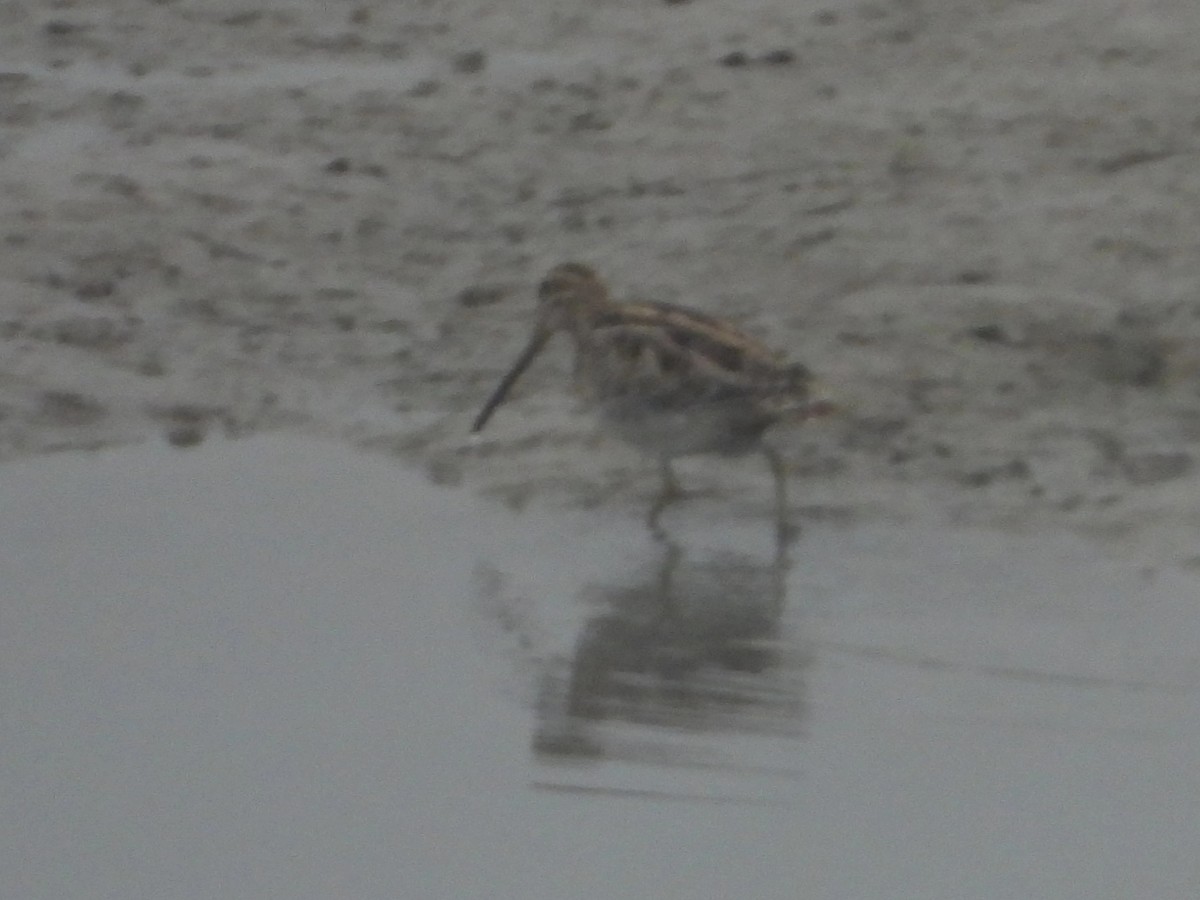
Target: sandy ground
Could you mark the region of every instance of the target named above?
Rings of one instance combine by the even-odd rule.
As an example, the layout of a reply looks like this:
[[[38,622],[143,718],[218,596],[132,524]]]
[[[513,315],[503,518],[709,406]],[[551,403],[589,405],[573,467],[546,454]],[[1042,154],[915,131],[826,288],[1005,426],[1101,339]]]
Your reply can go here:
[[[0,453],[5,457],[163,436],[184,445],[215,429],[235,434],[283,426],[328,432],[402,456],[437,480],[519,507],[531,502],[569,508],[646,502],[655,474],[636,455],[603,437],[564,389],[565,354],[549,354],[480,442],[466,439],[469,419],[525,337],[536,279],[554,261],[586,259],[611,279],[618,295],[682,301],[730,315],[819,371],[844,399],[846,414],[826,427],[780,433],[807,518],[908,519],[1081,529],[1144,561],[1196,563],[1199,309],[1196,222],[1200,7],[1189,0],[914,0],[876,3],[457,0],[387,4],[59,2],[0,4],[0,340]],[[765,512],[764,475],[752,465],[696,464],[688,481]]]

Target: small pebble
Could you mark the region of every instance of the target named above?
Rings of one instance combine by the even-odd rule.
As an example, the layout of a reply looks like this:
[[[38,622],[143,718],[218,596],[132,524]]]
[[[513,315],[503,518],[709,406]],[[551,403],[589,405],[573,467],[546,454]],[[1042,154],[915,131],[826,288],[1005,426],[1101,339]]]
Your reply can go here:
[[[500,301],[507,293],[504,288],[496,285],[475,285],[466,288],[459,293],[457,299],[459,305],[469,308],[478,307],[493,304]]]
[[[63,20],[50,20],[44,26],[44,30],[48,35],[57,36],[63,36],[71,34],[75,32],[82,31],[85,27],[75,23]]]
[[[205,429],[200,425],[178,425],[167,430],[166,440],[171,446],[179,448],[189,448],[200,444],[205,438]]]
[[[482,71],[486,67],[487,61],[486,53],[482,50],[473,50],[462,53],[455,57],[453,64],[455,71],[466,74],[475,74]]]
[[[761,62],[770,65],[786,65],[794,63],[796,58],[792,50],[783,48],[770,51],[762,56]]]
[[[989,343],[1007,343],[1009,339],[1005,331],[1000,325],[994,323],[990,323],[971,328],[969,332],[974,338],[982,342]]]

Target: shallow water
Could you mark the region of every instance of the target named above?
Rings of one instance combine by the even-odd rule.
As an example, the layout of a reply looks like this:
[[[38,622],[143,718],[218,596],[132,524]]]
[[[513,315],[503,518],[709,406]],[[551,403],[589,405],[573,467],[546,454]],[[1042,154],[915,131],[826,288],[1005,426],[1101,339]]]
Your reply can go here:
[[[635,518],[499,511],[457,490],[436,487],[395,463],[330,442],[275,435],[178,451],[156,446],[37,458],[0,467],[0,868],[11,897],[708,897],[1195,897],[1200,797],[1200,578],[1179,569],[1141,570],[1074,538],[920,526],[809,526],[781,559],[761,523],[726,521],[718,498],[668,512],[665,536],[650,535]]]

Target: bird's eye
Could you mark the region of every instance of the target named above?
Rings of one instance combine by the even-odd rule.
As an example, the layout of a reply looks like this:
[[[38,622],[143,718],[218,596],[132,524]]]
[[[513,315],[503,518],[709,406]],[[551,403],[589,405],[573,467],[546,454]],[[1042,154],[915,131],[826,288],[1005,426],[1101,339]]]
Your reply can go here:
[[[539,299],[546,302],[560,301],[569,297],[572,292],[572,286],[560,278],[548,278],[541,283],[538,290]]]
[[[657,356],[659,368],[665,374],[673,374],[683,372],[687,366],[687,359],[683,354],[664,352],[659,352]]]

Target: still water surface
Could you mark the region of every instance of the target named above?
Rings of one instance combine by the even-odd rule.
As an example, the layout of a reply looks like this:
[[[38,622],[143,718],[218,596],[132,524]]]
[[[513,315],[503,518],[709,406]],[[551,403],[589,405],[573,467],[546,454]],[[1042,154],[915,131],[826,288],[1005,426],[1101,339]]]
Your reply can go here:
[[[1023,536],[929,526],[812,525],[782,554],[760,523],[725,520],[718,501],[673,511],[661,535],[614,514],[510,514],[458,490],[436,487],[396,463],[325,441],[275,435],[178,451],[152,446],[26,460],[0,467],[0,867],[5,896],[25,898],[648,898],[1189,898],[1200,892],[1200,577],[1182,570],[1145,571],[1066,535]]]

